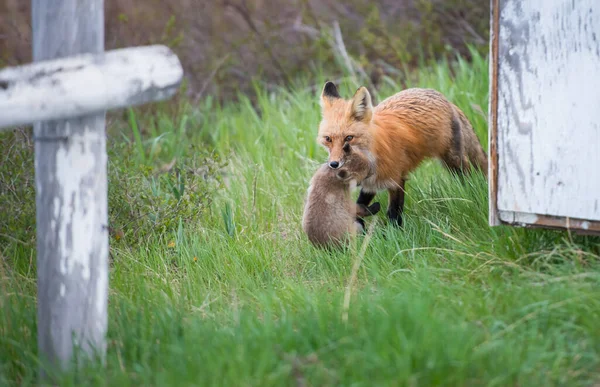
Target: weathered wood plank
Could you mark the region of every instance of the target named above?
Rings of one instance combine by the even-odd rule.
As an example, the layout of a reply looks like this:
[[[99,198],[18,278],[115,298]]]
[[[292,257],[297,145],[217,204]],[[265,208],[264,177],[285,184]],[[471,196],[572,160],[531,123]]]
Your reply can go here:
[[[488,153],[490,160],[488,164],[488,171],[489,187],[488,191],[489,205],[489,215],[488,217],[490,226],[496,226],[501,224],[499,217],[498,219],[497,196],[498,158],[497,145],[497,136],[498,86],[498,46],[499,24],[499,4],[500,0],[490,0],[490,7],[491,11],[490,22],[490,50],[489,73],[490,78],[489,93],[489,103],[488,110],[489,114],[488,141]]]
[[[600,114],[598,107],[600,103],[600,8],[596,0],[582,0],[575,2],[560,0],[548,0],[541,2],[514,0],[501,0],[498,42],[498,75],[497,148],[498,152],[497,181],[497,204],[500,219],[505,222],[514,222],[514,213],[567,217],[585,220],[600,220]]]
[[[105,337],[107,326],[108,271],[107,195],[105,120],[104,112],[72,119],[34,124],[37,222],[38,330],[39,355],[42,361],[64,368],[70,366],[73,359],[73,344],[80,346],[84,353],[103,355],[105,351]],[[76,54],[102,52],[103,48],[103,0],[32,0],[34,60],[42,60]],[[67,98],[57,91],[56,95],[45,95],[39,100]],[[100,85],[82,83],[78,86],[89,90]]]
[[[503,220],[505,222],[512,225],[516,225],[524,227],[539,227],[555,229],[564,229],[573,231],[579,234],[590,234],[595,235],[600,234],[600,222],[566,217],[558,217],[547,215],[538,215],[516,212],[500,212],[499,215]]]
[[[98,113],[107,110],[142,104],[148,102],[166,99],[176,93],[183,76],[182,67],[176,55],[166,46],[148,46],[115,50],[96,54],[87,54],[66,58],[33,63],[28,65],[0,70],[0,128],[4,128],[41,121],[58,120]],[[47,58],[42,47],[38,47],[40,58]],[[57,54],[61,54],[65,46],[59,45]],[[51,10],[53,15],[58,11]]]

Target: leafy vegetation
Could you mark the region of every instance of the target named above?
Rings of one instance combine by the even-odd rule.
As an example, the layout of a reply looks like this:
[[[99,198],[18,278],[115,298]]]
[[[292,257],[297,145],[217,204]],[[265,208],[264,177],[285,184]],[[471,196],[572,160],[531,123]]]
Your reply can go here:
[[[210,99],[166,113],[132,111],[116,118],[110,127],[111,220],[124,234],[111,236],[111,257],[108,350],[105,369],[96,363],[78,372],[57,375],[63,385],[524,385],[592,385],[599,382],[600,350],[599,239],[555,231],[487,226],[487,182],[478,174],[462,184],[434,161],[427,162],[409,179],[404,230],[388,227],[383,212],[369,222],[369,233],[345,252],[328,253],[311,247],[300,229],[302,203],[310,176],[326,155],[314,142],[320,114],[314,86],[319,90],[324,78],[272,92],[258,87],[255,100],[242,96],[237,104],[221,105]],[[2,213],[15,220],[2,224],[0,274],[0,384],[34,385],[39,362],[36,351],[35,258],[31,238],[14,227],[33,228],[33,195],[13,196],[1,192]],[[423,68],[406,80],[407,85],[438,88],[466,112],[485,145],[488,61],[474,52],[471,64],[461,59]],[[31,184],[18,175],[32,176],[30,161],[11,166],[3,157],[2,176],[12,175],[13,185],[31,193]],[[124,219],[134,212],[159,213],[160,225],[153,225],[157,218],[144,217],[143,234],[128,230]],[[385,78],[378,93],[380,99],[403,88],[391,78]],[[350,77],[342,82],[341,93],[349,96],[357,86]],[[228,161],[226,166],[212,157],[216,153]],[[20,242],[5,235],[20,235]],[[376,198],[385,203],[385,192]]]
[[[151,44],[163,44],[171,47],[182,61],[190,87],[189,92],[196,97],[210,95],[226,101],[236,98],[241,90],[246,96],[254,93],[254,82],[260,80],[263,90],[289,86],[297,76],[315,75],[324,70],[333,78],[340,76],[351,67],[368,75],[376,85],[383,75],[399,77],[397,68],[414,67],[423,61],[445,58],[457,52],[464,56],[470,56],[469,45],[476,46],[483,54],[488,48],[490,2],[477,0],[262,0],[197,0],[191,1],[135,0],[105,0],[106,49]],[[31,49],[30,1],[4,0],[0,4],[0,67],[4,63],[12,65],[29,62]],[[340,26],[337,36],[335,25]]]

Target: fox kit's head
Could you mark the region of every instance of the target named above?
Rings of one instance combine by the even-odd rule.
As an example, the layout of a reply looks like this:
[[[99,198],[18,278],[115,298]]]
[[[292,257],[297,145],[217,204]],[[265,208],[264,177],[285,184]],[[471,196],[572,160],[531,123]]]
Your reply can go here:
[[[322,120],[319,126],[319,132],[317,141],[325,147],[329,153],[328,164],[330,168],[335,169],[342,167],[350,155],[352,148],[356,148],[365,151],[369,151],[371,139],[368,129],[372,119],[373,111],[371,96],[365,87],[360,87],[350,100],[343,99],[339,94],[335,85],[331,82],[327,82],[324,86],[321,96]]]
[[[372,171],[373,166],[363,152],[350,148],[345,154],[345,161],[343,166],[337,168],[333,171],[338,179],[344,182],[348,182],[352,180],[361,181],[369,175]]]

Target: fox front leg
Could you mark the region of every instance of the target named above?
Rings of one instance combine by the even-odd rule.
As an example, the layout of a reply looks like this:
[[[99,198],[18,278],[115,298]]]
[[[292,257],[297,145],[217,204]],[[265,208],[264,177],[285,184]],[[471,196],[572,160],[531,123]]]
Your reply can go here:
[[[360,205],[368,206],[375,196],[375,193],[369,192],[365,192],[362,188],[357,199],[357,204]]]
[[[357,204],[357,214],[355,223],[360,225],[363,233],[365,229],[365,222],[363,218],[369,216],[375,215],[380,211],[381,207],[379,201],[368,206],[361,204]]]
[[[403,224],[403,218],[402,220],[404,206],[405,196],[405,179],[401,179],[399,186],[388,190],[389,192],[389,202],[388,206],[387,215],[390,221],[397,227],[401,228]]]
[[[363,218],[364,217],[371,216],[376,214],[380,211],[381,207],[380,203],[379,202],[375,202],[369,206],[367,206],[363,204],[357,204],[357,217]]]

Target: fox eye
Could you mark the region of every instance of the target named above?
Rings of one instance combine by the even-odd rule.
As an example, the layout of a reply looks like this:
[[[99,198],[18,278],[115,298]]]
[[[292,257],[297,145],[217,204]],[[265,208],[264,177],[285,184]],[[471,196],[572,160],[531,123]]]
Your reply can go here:
[[[326,143],[327,142],[332,142],[331,138],[329,136],[325,136]]]
[[[354,137],[355,136],[350,135],[346,137],[345,140],[347,142],[351,141]]]

